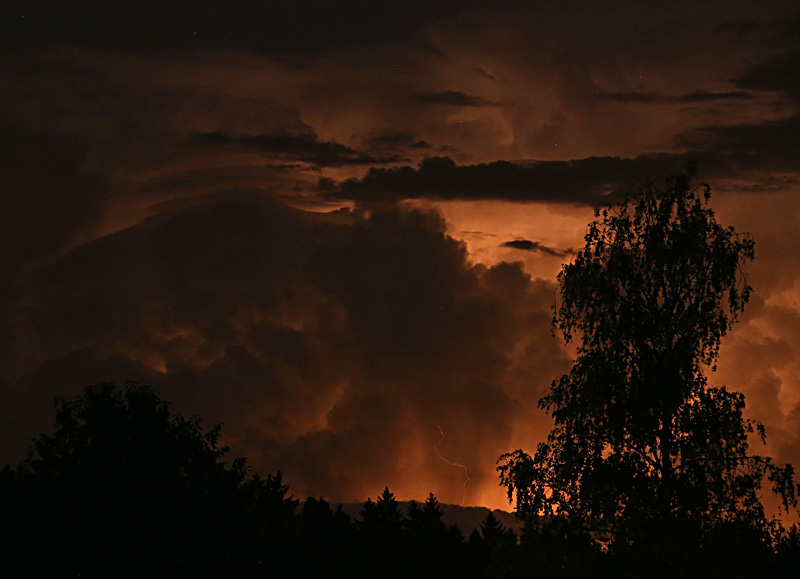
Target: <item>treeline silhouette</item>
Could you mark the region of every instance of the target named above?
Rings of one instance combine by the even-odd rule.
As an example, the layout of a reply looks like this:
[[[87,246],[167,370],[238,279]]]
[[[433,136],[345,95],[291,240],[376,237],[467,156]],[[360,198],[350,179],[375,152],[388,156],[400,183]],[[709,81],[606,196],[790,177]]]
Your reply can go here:
[[[0,577],[166,577],[440,577],[444,576],[485,577],[498,553],[514,547],[517,537],[490,514],[481,527],[466,540],[459,529],[442,522],[443,510],[432,493],[424,503],[410,502],[404,512],[387,487],[376,501],[367,500],[357,521],[321,498],[310,497],[302,503],[291,495],[280,473],[264,477],[250,473],[244,458],[223,462],[227,449],[218,445],[219,425],[204,432],[201,419],[178,415],[148,387],[129,382],[122,390],[107,382],[88,387],[76,401],[56,400],[55,432],[35,438],[26,459],[14,468],[6,466],[0,474]]]
[[[26,459],[14,468],[7,465],[0,475],[0,522],[3,577],[146,577],[150,578],[207,577],[281,577],[296,578],[351,577],[593,577],[660,576],[750,577],[800,572],[800,534],[796,526],[770,543],[735,527],[700,545],[670,529],[655,529],[651,546],[633,551],[605,552],[583,527],[572,525],[568,519],[527,519],[518,536],[490,514],[466,539],[459,529],[442,521],[443,510],[432,493],[423,504],[411,501],[404,510],[387,487],[375,501],[367,500],[356,520],[321,498],[294,499],[279,473],[263,477],[250,473],[243,458],[223,462],[227,449],[218,445],[219,425],[204,432],[199,417],[187,419],[176,413],[148,387],[131,383],[120,389],[107,382],[88,387],[76,401],[56,400],[55,432],[35,438]],[[673,553],[679,544],[682,559],[663,566],[663,552]]]

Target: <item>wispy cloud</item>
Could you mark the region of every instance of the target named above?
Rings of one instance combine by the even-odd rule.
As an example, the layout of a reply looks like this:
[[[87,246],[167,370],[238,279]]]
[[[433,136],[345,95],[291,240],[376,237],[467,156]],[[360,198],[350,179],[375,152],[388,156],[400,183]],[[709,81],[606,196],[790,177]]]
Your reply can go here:
[[[627,103],[658,104],[671,103],[691,104],[692,103],[704,103],[713,101],[728,100],[743,100],[753,98],[748,92],[742,91],[718,92],[697,91],[678,95],[672,95],[654,92],[599,92],[593,93],[594,99],[616,101]]]
[[[399,161],[398,157],[377,157],[369,155],[333,141],[322,141],[315,134],[295,135],[235,135],[219,131],[207,133],[195,133],[188,139],[192,144],[211,146],[234,146],[267,154],[283,159],[309,163],[317,166],[336,167],[347,165],[372,165]]]

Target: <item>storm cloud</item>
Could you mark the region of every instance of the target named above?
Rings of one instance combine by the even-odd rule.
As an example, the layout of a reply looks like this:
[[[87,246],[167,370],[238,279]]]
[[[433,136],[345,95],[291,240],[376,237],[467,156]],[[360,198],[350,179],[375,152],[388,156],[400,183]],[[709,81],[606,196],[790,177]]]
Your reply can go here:
[[[636,179],[643,179],[648,176],[675,174],[685,167],[691,156],[662,154],[631,159],[600,157],[569,161],[519,162],[500,161],[458,166],[450,157],[432,157],[424,160],[418,167],[372,168],[362,178],[346,180],[326,195],[337,198],[364,201],[393,201],[418,198],[449,199],[491,199],[528,202],[540,201],[588,205],[592,206],[621,199]]]
[[[478,269],[468,264],[464,247],[445,233],[445,225],[435,213],[395,211],[332,218],[291,209],[253,192],[231,192],[147,219],[138,225],[73,250],[24,281],[29,306],[11,328],[16,335],[35,329],[11,350],[31,360],[12,390],[45,407],[47,396],[74,393],[94,380],[137,379],[151,384],[179,410],[225,423],[224,441],[261,471],[283,470],[298,492],[356,500],[386,483],[407,495],[431,488],[444,499],[459,503],[463,473],[444,464],[433,451],[441,428],[447,435],[446,452],[470,468],[472,501],[494,484],[493,461],[508,445],[521,410],[514,388],[530,388],[507,375],[520,364],[531,372],[540,362],[516,359],[516,351],[533,340],[550,351],[542,368],[544,376],[567,363],[559,345],[548,335],[552,283],[531,280],[517,264]],[[4,417],[6,456],[34,431],[14,412]]]
[[[720,7],[685,1],[666,2],[642,12],[624,4],[505,3],[449,2],[319,2],[161,3],[147,14],[132,3],[13,1],[0,27],[0,136],[3,142],[0,274],[0,459],[20,459],[31,436],[51,430],[52,395],[74,396],[94,381],[135,379],[151,384],[181,412],[223,422],[224,441],[263,474],[281,468],[294,494],[360,501],[388,485],[403,498],[421,498],[431,491],[450,503],[463,498],[463,472],[439,459],[433,449],[469,468],[467,504],[506,505],[494,468],[498,454],[518,447],[533,450],[552,422],[535,404],[550,382],[569,368],[570,356],[550,331],[556,276],[572,247],[580,247],[594,205],[618,200],[642,179],[660,180],[696,160],[701,180],[710,182],[720,222],[753,233],[758,258],[747,268],[755,293],[743,319],[724,342],[719,374],[709,380],[746,393],[749,415],[766,422],[776,459],[800,461],[797,318],[800,262],[797,65],[797,7],[791,2],[763,5],[734,1]]]
[[[189,137],[189,142],[203,146],[217,147],[234,146],[262,153],[284,161],[307,163],[317,167],[339,167],[345,165],[373,165],[394,162],[400,159],[393,157],[381,158],[368,155],[332,141],[321,141],[315,134],[295,135],[231,135],[218,131],[217,132],[196,134]]]

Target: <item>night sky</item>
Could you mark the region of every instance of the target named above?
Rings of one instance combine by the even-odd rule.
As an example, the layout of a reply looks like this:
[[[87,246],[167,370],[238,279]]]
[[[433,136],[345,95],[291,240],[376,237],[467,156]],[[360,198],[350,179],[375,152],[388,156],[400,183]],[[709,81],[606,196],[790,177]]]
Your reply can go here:
[[[569,370],[573,354],[551,330],[556,274],[581,244],[595,204],[617,200],[636,181],[664,178],[696,160],[720,222],[754,235],[757,259],[746,269],[755,292],[740,322],[724,341],[718,370],[709,381],[746,393],[748,415],[766,423],[769,447],[753,449],[800,466],[800,15],[796,2],[636,2],[424,1],[260,1],[64,2],[17,0],[6,4],[0,29],[0,433],[0,464],[21,460],[32,436],[52,429],[52,396],[73,397],[94,381],[150,383],[178,411],[224,424],[222,440],[263,474],[281,469],[295,496],[322,495],[332,501],[361,501],[388,486],[403,500],[434,493],[444,502],[508,508],[494,467],[499,454],[519,447],[532,451],[552,425],[536,403],[552,380]]]

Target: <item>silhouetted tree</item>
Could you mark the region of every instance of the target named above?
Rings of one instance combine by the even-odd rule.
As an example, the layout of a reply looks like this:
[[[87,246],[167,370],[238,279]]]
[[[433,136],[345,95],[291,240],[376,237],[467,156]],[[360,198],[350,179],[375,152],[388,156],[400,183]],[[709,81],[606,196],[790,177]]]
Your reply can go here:
[[[130,383],[122,390],[103,382],[90,387],[74,402],[56,399],[55,433],[36,438],[27,458],[14,470],[6,469],[0,479],[0,501],[4,576],[45,577],[191,577],[220,576],[239,563],[241,483],[245,476],[244,460],[236,459],[227,467],[221,460],[227,449],[218,446],[219,425],[203,432],[199,418],[186,419],[170,412],[169,404],[159,399],[149,387]]]
[[[407,508],[406,526],[407,534],[404,540],[408,552],[414,554],[413,561],[410,571],[412,575],[420,577],[440,577],[444,575],[463,575],[464,550],[463,545],[464,538],[458,527],[447,525],[442,519],[444,512],[435,495],[431,492],[425,502],[421,505],[415,501],[411,501]]]
[[[517,537],[514,531],[502,525],[492,512],[489,512],[478,529],[474,530],[469,539],[468,546],[474,567],[481,570],[480,574],[475,576],[491,578],[511,576],[516,556]]]
[[[422,509],[419,503],[415,500],[410,500],[407,506],[406,513],[406,520],[407,528],[412,531],[423,526],[423,522]]]
[[[425,502],[421,505],[415,501],[410,501],[407,510],[407,528],[414,533],[419,533],[440,532],[446,528],[446,524],[442,521],[443,511],[436,498],[431,492]]]
[[[753,529],[767,529],[767,519],[758,493],[765,476],[786,508],[796,504],[792,467],[774,465],[770,459],[749,454],[748,434],[756,433],[764,440],[763,425],[743,417],[744,396],[725,388],[708,386],[703,367],[715,368],[720,342],[745,306],[751,292],[740,266],[754,257],[754,244],[750,237],[718,224],[709,206],[709,186],[692,187],[693,168],[686,173],[668,180],[661,189],[648,182],[628,195],[619,206],[598,208],[585,236],[585,245],[558,276],[561,300],[553,322],[568,342],[579,336],[578,356],[571,372],[554,381],[539,405],[554,416],[555,428],[532,456],[520,450],[501,456],[500,477],[521,516],[528,519],[581,521],[581,525],[616,549],[662,541],[663,552],[681,553],[689,543],[699,541],[720,525],[741,521]]]
[[[782,529],[776,541],[776,555],[775,574],[772,576],[800,576],[800,527],[795,522],[788,530]]]
[[[353,577],[357,575],[356,544],[357,538],[355,525],[339,505],[336,510],[332,510],[328,502],[321,498],[317,499],[309,497],[305,502],[299,516],[300,534],[300,549],[298,556],[303,566],[303,578]]]
[[[484,541],[494,546],[507,542],[516,543],[516,535],[513,530],[505,527],[490,511],[480,526],[481,535]]]
[[[265,479],[256,474],[242,484],[242,498],[244,509],[242,521],[244,536],[241,546],[248,576],[294,576],[299,574],[301,570],[297,557],[298,527],[295,514],[299,502],[289,494],[289,487],[283,483],[282,474],[279,470],[275,475],[269,474]]]
[[[404,519],[397,500],[386,486],[384,490],[375,503],[368,499],[361,511],[361,520],[358,526],[366,532],[382,534],[386,533],[393,534],[398,533],[402,527]]]
[[[401,577],[406,575],[408,565],[410,561],[402,555],[402,544],[405,521],[398,502],[386,486],[383,492],[375,503],[369,498],[361,510],[361,519],[357,524],[361,536],[363,573],[367,576]]]
[[[590,531],[579,521],[563,516],[551,517],[529,518],[525,521],[520,533],[519,544],[513,562],[511,575],[516,578],[533,578],[546,577],[554,579],[566,579],[576,577],[589,577],[598,578],[607,576],[607,562],[600,545]],[[624,572],[611,577],[625,576]]]

